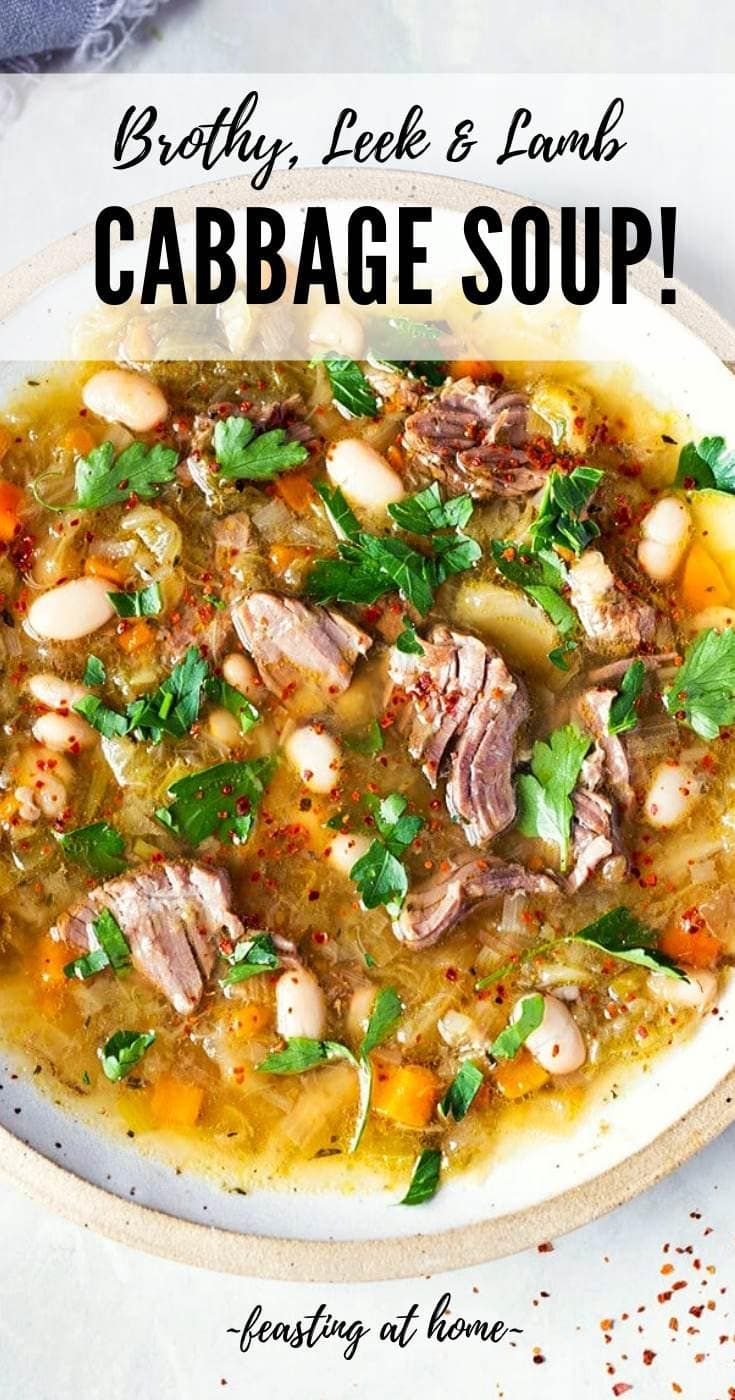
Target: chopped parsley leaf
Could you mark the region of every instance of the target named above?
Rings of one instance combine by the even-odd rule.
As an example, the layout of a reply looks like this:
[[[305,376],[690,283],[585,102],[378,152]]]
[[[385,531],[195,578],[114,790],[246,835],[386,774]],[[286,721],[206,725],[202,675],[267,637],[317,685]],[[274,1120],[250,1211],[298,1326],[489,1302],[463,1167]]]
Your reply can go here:
[[[700,632],[685,653],[684,660],[673,683],[663,696],[667,711],[690,727],[703,738],[709,740],[718,736],[721,728],[735,722],[735,629],[725,628],[719,632],[710,628]]]
[[[127,1030],[117,1030],[107,1041],[99,1052],[103,1072],[111,1082],[117,1082],[126,1076],[142,1058],[146,1051],[154,1042],[156,1037],[154,1031],[142,1032]]]
[[[544,998],[540,993],[534,993],[523,997],[519,1017],[514,1021],[510,1022],[495,1039],[486,1053],[492,1060],[513,1059],[527,1039],[542,1023],[545,1009]]]
[[[438,1105],[440,1116],[446,1119],[451,1118],[460,1122],[466,1115],[484,1081],[484,1077],[480,1069],[470,1060],[465,1059]]]
[[[442,1154],[440,1150],[435,1148],[427,1148],[422,1151],[414,1167],[409,1187],[400,1204],[410,1206],[419,1205],[430,1199],[435,1195],[439,1185],[442,1161]]]
[[[720,436],[704,437],[696,444],[692,442],[683,446],[680,453],[675,485],[686,488],[715,489],[731,494],[735,493],[735,449],[728,449],[724,438]]]
[[[642,692],[645,683],[646,669],[643,661],[637,658],[622,676],[619,690],[610,707],[608,731],[612,736],[631,731],[638,722],[636,703]]]
[[[213,435],[213,444],[220,477],[233,480],[269,481],[282,472],[302,465],[308,458],[308,452],[302,443],[288,439],[285,428],[275,428],[257,435],[253,423],[245,416],[232,415],[216,422]]]
[[[534,552],[544,549],[558,548],[569,550],[578,555],[600,534],[599,527],[585,513],[603,475],[602,470],[586,467],[577,467],[569,475],[555,469],[550,472],[539,507],[538,514],[529,531]]]
[[[85,866],[93,873],[105,876],[112,876],[120,873],[126,869],[127,862],[124,858],[124,841],[122,835],[105,821],[100,821],[58,836],[59,843],[66,857]]]
[[[154,582],[139,591],[123,592],[109,592],[108,597],[118,615],[124,618],[157,616],[163,610],[163,599],[158,582]]]
[[[576,785],[582,764],[592,742],[590,736],[581,732],[573,725],[567,725],[554,731],[547,741],[538,741],[534,744],[531,761],[531,773],[519,776],[517,783],[518,811],[517,825],[525,835],[542,839],[557,846],[561,871],[567,869],[570,827],[573,814],[571,795]]]
[[[226,960],[230,965],[230,970],[220,981],[220,987],[225,988],[249,979],[253,976],[275,970],[280,966],[280,960],[272,936],[266,932],[260,932],[239,940],[232,952],[225,955]]]
[[[394,793],[379,802],[375,808],[374,819],[378,833],[365,853],[351,868],[350,877],[356,884],[364,908],[369,909],[384,905],[391,917],[397,917],[408,889],[408,876],[401,857],[418,835],[424,824],[422,817],[407,814],[408,800],[400,794]]]
[[[271,757],[250,760],[225,762],[178,780],[168,788],[168,796],[173,799],[168,806],[155,811],[158,820],[194,847],[210,837],[234,844],[245,843],[255,823],[257,809],[274,766]]]

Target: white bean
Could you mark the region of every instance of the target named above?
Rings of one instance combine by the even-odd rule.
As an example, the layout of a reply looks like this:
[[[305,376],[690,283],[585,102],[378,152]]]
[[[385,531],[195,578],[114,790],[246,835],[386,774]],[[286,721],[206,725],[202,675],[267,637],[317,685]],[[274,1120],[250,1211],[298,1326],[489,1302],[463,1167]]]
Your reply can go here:
[[[36,804],[33,791],[29,786],[18,786],[14,792],[14,797],[18,804],[18,814],[24,822],[32,823],[38,820],[41,814],[40,809]]]
[[[334,835],[330,843],[327,857],[331,865],[341,874],[349,876],[351,869],[366,852],[370,844],[369,838],[364,835],[341,832]]]
[[[109,582],[96,577],[81,577],[60,584],[37,597],[28,610],[27,622],[33,633],[50,641],[69,641],[78,639],[98,630],[115,616],[115,610],[108,596]]]
[[[72,713],[64,715],[51,711],[37,718],[32,729],[33,737],[40,743],[55,752],[75,754],[88,749],[96,743],[98,735],[82,716]]]
[[[655,767],[645,798],[643,809],[645,818],[650,825],[663,829],[672,827],[686,819],[701,795],[701,784],[695,772],[688,764],[665,761]]]
[[[60,779],[66,786],[73,780],[73,769],[68,759],[47,747],[39,744],[32,744],[20,755],[14,775],[20,784],[29,786],[35,789],[38,782],[50,774]]]
[[[333,351],[340,355],[353,359],[360,359],[364,348],[364,334],[361,322],[353,312],[342,306],[325,307],[318,312],[311,323],[309,334],[309,342],[316,347]]]
[[[658,500],[644,518],[641,525],[641,539],[638,549],[638,559],[645,572],[655,581],[664,582],[672,578],[678,569],[686,550],[691,530],[691,515],[684,501],[674,496],[665,496]]]
[[[540,1065],[551,1074],[560,1075],[567,1074],[579,1069],[586,1059],[586,1046],[578,1026],[564,1003],[555,996],[548,994],[543,997],[544,1011],[542,1022],[528,1037],[525,1043],[530,1052]],[[526,998],[521,998],[516,1004],[510,1018],[512,1022],[518,1021]]]
[[[263,686],[254,663],[242,653],[233,652],[227,655],[223,661],[222,668],[223,677],[227,683],[251,700],[256,700],[258,695],[263,693]]]
[[[293,731],[285,742],[285,752],[288,759],[298,771],[303,785],[309,790],[316,793],[327,793],[335,787],[338,781],[340,762],[340,750],[335,738],[320,726],[306,725]]]
[[[703,1013],[714,1003],[717,992],[718,984],[716,975],[710,970],[696,970],[689,969],[687,973],[688,981],[671,977],[663,973],[651,973],[647,980],[648,989],[654,998],[673,1007],[691,1008]]]
[[[330,448],[327,457],[327,471],[332,481],[352,503],[372,511],[384,511],[388,505],[401,499],[405,493],[400,476],[388,465],[384,457],[365,441],[355,438],[343,438]]]
[[[105,420],[122,423],[134,432],[148,432],[166,419],[168,412],[168,404],[160,388],[146,376],[135,371],[118,368],[96,372],[84,386],[81,396],[87,409]]]
[[[243,735],[240,724],[232,713],[223,707],[217,707],[208,715],[207,726],[209,734],[216,743],[226,748],[234,748],[241,742]]]
[[[73,704],[89,694],[89,690],[81,684],[66,680],[52,673],[36,673],[29,678],[27,684],[32,696],[49,710],[67,713],[72,709]]]
[[[324,995],[316,978],[304,966],[282,973],[275,988],[276,1007],[276,1025],[278,1033],[286,1039],[299,1036],[321,1039],[326,1025],[326,1012]]]
[[[346,1026],[349,1036],[353,1043],[361,1041],[364,1036],[369,1018],[376,998],[377,990],[373,985],[368,983],[356,988],[352,994],[346,1016]]]

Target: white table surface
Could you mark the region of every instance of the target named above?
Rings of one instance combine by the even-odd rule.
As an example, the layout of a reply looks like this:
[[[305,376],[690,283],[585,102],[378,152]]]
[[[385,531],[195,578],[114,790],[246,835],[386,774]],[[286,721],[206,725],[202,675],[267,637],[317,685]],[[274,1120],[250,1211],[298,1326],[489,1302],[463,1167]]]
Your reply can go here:
[[[0,1182],[0,1397],[4,1400],[115,1400],[267,1395],[277,1400],[342,1400],[351,1396],[443,1395],[461,1392],[497,1400],[613,1396],[616,1384],[632,1386],[631,1400],[655,1400],[680,1393],[695,1400],[730,1400],[735,1379],[735,1283],[732,1166],[735,1130],[731,1130],[667,1180],[624,1208],[556,1243],[552,1251],[527,1253],[451,1275],[385,1284],[304,1286],[248,1280],[207,1273],[143,1256],[58,1219]],[[179,70],[459,71],[473,67],[532,71],[580,67],[598,71],[732,67],[735,39],[730,0],[710,0],[704,24],[702,6],[680,0],[662,6],[600,3],[592,10],[584,3],[526,5],[521,26],[514,6],[499,10],[482,0],[460,0],[447,25],[447,6],[432,0],[376,0],[366,8],[288,0],[265,6],[230,0],[183,0],[156,24],[161,40],[135,43],[125,65],[138,71]],[[305,1353],[271,1343],[242,1356],[227,1328],[240,1326],[257,1302],[269,1318],[295,1321],[322,1301],[335,1316],[361,1320],[372,1329],[349,1363],[334,1340]],[[421,1329],[444,1291],[451,1291],[453,1312],[474,1319],[504,1319],[523,1333],[499,1345],[466,1340],[442,1345],[419,1336],[403,1351],[377,1340],[378,1326],[417,1302]]]

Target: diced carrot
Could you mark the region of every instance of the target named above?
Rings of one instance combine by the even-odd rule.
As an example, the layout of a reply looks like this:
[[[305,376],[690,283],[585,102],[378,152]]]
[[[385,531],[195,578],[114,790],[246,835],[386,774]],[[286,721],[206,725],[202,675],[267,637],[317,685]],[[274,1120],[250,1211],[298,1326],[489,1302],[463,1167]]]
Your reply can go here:
[[[85,575],[109,580],[114,583],[123,584],[127,577],[127,567],[122,561],[115,561],[104,556],[91,554],[86,557],[84,563],[84,571]]]
[[[13,793],[8,792],[0,800],[0,824],[4,824],[10,822],[16,815],[19,809],[19,805],[18,801]]]
[[[45,935],[40,941],[37,952],[37,964],[39,978],[44,987],[49,988],[62,986],[67,983],[64,973],[64,968],[71,960],[69,948]]]
[[[247,1003],[234,1010],[227,1010],[227,1022],[230,1033],[242,1039],[248,1039],[269,1028],[272,1021],[272,1013],[270,1007],[261,1003]]]
[[[151,1109],[154,1117],[160,1126],[177,1127],[191,1127],[196,1124],[201,1110],[204,1092],[200,1086],[168,1075],[163,1075],[155,1083],[151,1098]]]
[[[703,922],[682,919],[674,922],[667,927],[660,938],[659,945],[661,951],[677,963],[701,969],[715,967],[722,953],[722,946],[719,939],[707,929]]]
[[[530,1052],[522,1047],[515,1057],[498,1063],[495,1070],[495,1081],[502,1094],[507,1098],[512,1099],[520,1098],[541,1088],[550,1076],[534,1059]]]
[[[405,469],[405,458],[403,453],[399,447],[395,444],[391,444],[386,451],[386,458],[390,465],[397,473],[401,474]]]
[[[299,514],[305,513],[314,499],[316,494],[310,479],[302,473],[286,472],[277,479],[275,488],[277,493],[289,508]]]
[[[79,456],[86,456],[94,447],[95,439],[87,428],[81,425],[76,425],[67,430],[63,439],[63,445],[65,449]]]
[[[7,543],[13,539],[19,524],[19,513],[23,499],[23,490],[11,482],[0,482],[0,541]]]
[[[120,647],[127,654],[133,654],[147,647],[151,646],[155,638],[155,629],[146,621],[140,618],[130,626],[119,632],[117,640]]]
[[[690,613],[695,614],[709,607],[728,604],[731,597],[730,590],[718,565],[699,541],[695,541],[689,551],[685,563],[680,585],[680,595],[683,606]]]
[[[384,1060],[376,1060],[374,1066],[372,1108],[394,1121],[405,1126],[418,1128],[426,1126],[433,1115],[441,1090],[439,1080],[432,1070],[422,1065],[397,1065]]]
[[[309,558],[312,552],[309,548],[277,544],[272,546],[269,551],[269,559],[272,569],[277,575],[282,576],[296,563],[304,561]]]
[[[496,372],[494,364],[488,361],[467,359],[452,361],[449,366],[449,374],[453,379],[470,378],[477,382],[483,382],[492,378]]]

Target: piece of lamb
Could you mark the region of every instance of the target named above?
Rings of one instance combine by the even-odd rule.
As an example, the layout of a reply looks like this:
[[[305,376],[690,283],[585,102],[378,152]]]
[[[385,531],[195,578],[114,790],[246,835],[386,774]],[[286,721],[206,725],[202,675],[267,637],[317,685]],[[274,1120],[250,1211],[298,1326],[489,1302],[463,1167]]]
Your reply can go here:
[[[650,605],[635,599],[622,590],[599,550],[589,549],[569,566],[568,575],[571,603],[578,615],[586,636],[596,649],[617,654],[625,654],[649,647],[653,643],[656,627],[656,613]]]
[[[163,861],[141,866],[101,884],[59,917],[50,931],[51,937],[85,953],[100,946],[92,924],[105,909],[110,911],[128,941],[134,966],[167,997],[176,1011],[186,1016],[197,1007],[214,966],[218,944],[223,937],[235,943],[244,933],[243,925],[232,906],[232,889],[226,871],[178,861]]]
[[[316,681],[323,692],[333,695],[342,693],[349,685],[357,658],[366,654],[372,644],[370,636],[352,623],[337,610],[303,603],[299,599],[258,591],[235,603],[231,610],[232,621],[239,638],[254,660],[264,684],[280,696],[291,686],[305,680]]]
[[[469,855],[463,859],[449,864],[449,868],[409,893],[399,916],[393,924],[393,932],[400,941],[413,948],[426,948],[436,943],[440,937],[475,909],[501,896],[518,891],[531,894],[553,894],[557,889],[556,881],[548,874],[530,872],[519,864],[506,862],[494,856],[481,858]]]
[[[545,484],[548,472],[534,465],[525,450],[528,398],[522,393],[501,391],[488,384],[476,384],[468,377],[447,384],[405,421],[403,444],[411,466],[426,470],[453,495],[467,491],[475,499],[533,493]]]

